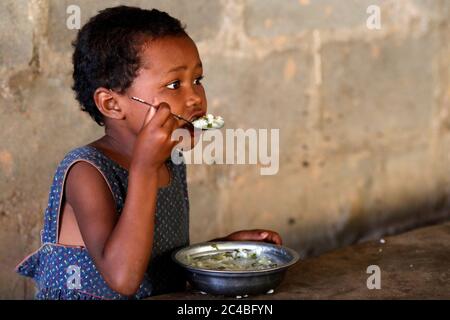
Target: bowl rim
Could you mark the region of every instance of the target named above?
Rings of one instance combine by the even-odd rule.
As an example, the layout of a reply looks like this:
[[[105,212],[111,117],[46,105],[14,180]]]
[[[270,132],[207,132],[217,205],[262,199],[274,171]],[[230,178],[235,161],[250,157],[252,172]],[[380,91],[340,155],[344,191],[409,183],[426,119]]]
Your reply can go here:
[[[211,273],[219,275],[229,275],[234,274],[238,275],[253,274],[251,275],[260,274],[272,273],[275,272],[282,271],[295,265],[300,259],[299,254],[294,250],[290,248],[283,245],[278,245],[276,244],[258,241],[207,241],[187,246],[176,250],[171,254],[172,260],[182,267],[191,271],[205,273]],[[224,244],[230,244],[230,243],[239,245],[240,244],[254,244],[267,246],[277,248],[281,248],[289,253],[293,257],[291,261],[287,263],[280,266],[259,270],[218,270],[194,267],[183,262],[177,259],[177,255],[183,251],[197,247],[210,246]]]

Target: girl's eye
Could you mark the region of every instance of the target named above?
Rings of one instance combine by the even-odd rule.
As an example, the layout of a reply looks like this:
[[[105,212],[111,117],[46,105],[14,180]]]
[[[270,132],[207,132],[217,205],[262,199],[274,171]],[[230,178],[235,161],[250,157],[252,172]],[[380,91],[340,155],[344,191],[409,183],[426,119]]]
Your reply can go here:
[[[199,85],[200,85],[203,83],[201,82],[204,78],[204,76],[202,76],[198,77],[196,80],[195,78],[194,84]]]
[[[169,89],[174,90],[179,88],[180,86],[180,81],[178,80],[173,82],[172,82],[166,86]]]
[[[177,80],[172,82],[167,85],[166,84],[166,88],[173,90],[179,89],[181,84],[180,80]],[[204,76],[201,76],[194,80],[194,84],[196,85],[200,85],[202,84],[201,81],[203,80]]]

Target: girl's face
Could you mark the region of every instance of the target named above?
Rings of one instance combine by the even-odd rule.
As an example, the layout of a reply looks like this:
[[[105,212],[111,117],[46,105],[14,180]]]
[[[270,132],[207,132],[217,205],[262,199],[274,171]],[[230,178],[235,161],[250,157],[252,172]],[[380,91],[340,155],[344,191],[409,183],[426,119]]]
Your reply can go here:
[[[203,69],[197,48],[192,39],[186,36],[166,37],[151,41],[141,49],[141,66],[135,79],[124,95],[120,97],[119,103],[126,112],[126,119],[133,133],[138,134],[143,125],[144,118],[150,107],[128,98],[133,96],[155,105],[164,102],[169,104],[172,112],[190,120],[206,114],[207,104],[204,87],[201,82],[203,75]],[[178,120],[180,125],[184,125],[183,120]]]

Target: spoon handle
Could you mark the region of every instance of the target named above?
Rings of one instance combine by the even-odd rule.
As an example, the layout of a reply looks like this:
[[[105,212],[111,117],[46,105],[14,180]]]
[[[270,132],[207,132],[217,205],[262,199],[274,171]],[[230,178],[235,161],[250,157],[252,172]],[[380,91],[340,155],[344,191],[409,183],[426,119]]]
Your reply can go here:
[[[129,98],[131,99],[149,106],[157,109],[160,107],[147,102],[146,101],[139,98],[133,96]],[[186,119],[179,115],[175,114],[171,112],[172,115],[176,118],[180,120],[182,120],[192,125],[194,124],[190,121]]]

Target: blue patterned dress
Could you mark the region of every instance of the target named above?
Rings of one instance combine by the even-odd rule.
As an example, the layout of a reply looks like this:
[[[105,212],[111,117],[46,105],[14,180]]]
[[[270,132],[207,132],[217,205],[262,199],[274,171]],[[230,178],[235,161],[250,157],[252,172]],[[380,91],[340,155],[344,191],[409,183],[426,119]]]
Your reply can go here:
[[[126,197],[128,178],[128,171],[93,146],[85,146],[73,150],[68,153],[58,167],[50,191],[48,204],[44,217],[44,225],[41,234],[41,247],[36,251],[27,257],[17,266],[16,271],[22,275],[33,278],[37,285],[36,299],[140,299],[153,295],[176,291],[185,289],[186,282],[179,267],[171,259],[171,253],[176,249],[189,245],[189,205],[186,178],[186,168],[184,164],[176,165],[169,158],[166,162],[170,172],[171,176],[169,185],[158,190],[155,221],[154,239],[152,253],[147,272],[136,294],[131,297],[121,295],[113,290],[108,286],[99,272],[85,247],[71,246],[58,244],[59,224],[59,215],[62,203],[65,178],[67,173],[71,166],[80,161],[85,161],[93,165],[102,173],[110,188],[114,198],[118,215],[122,211]]]

